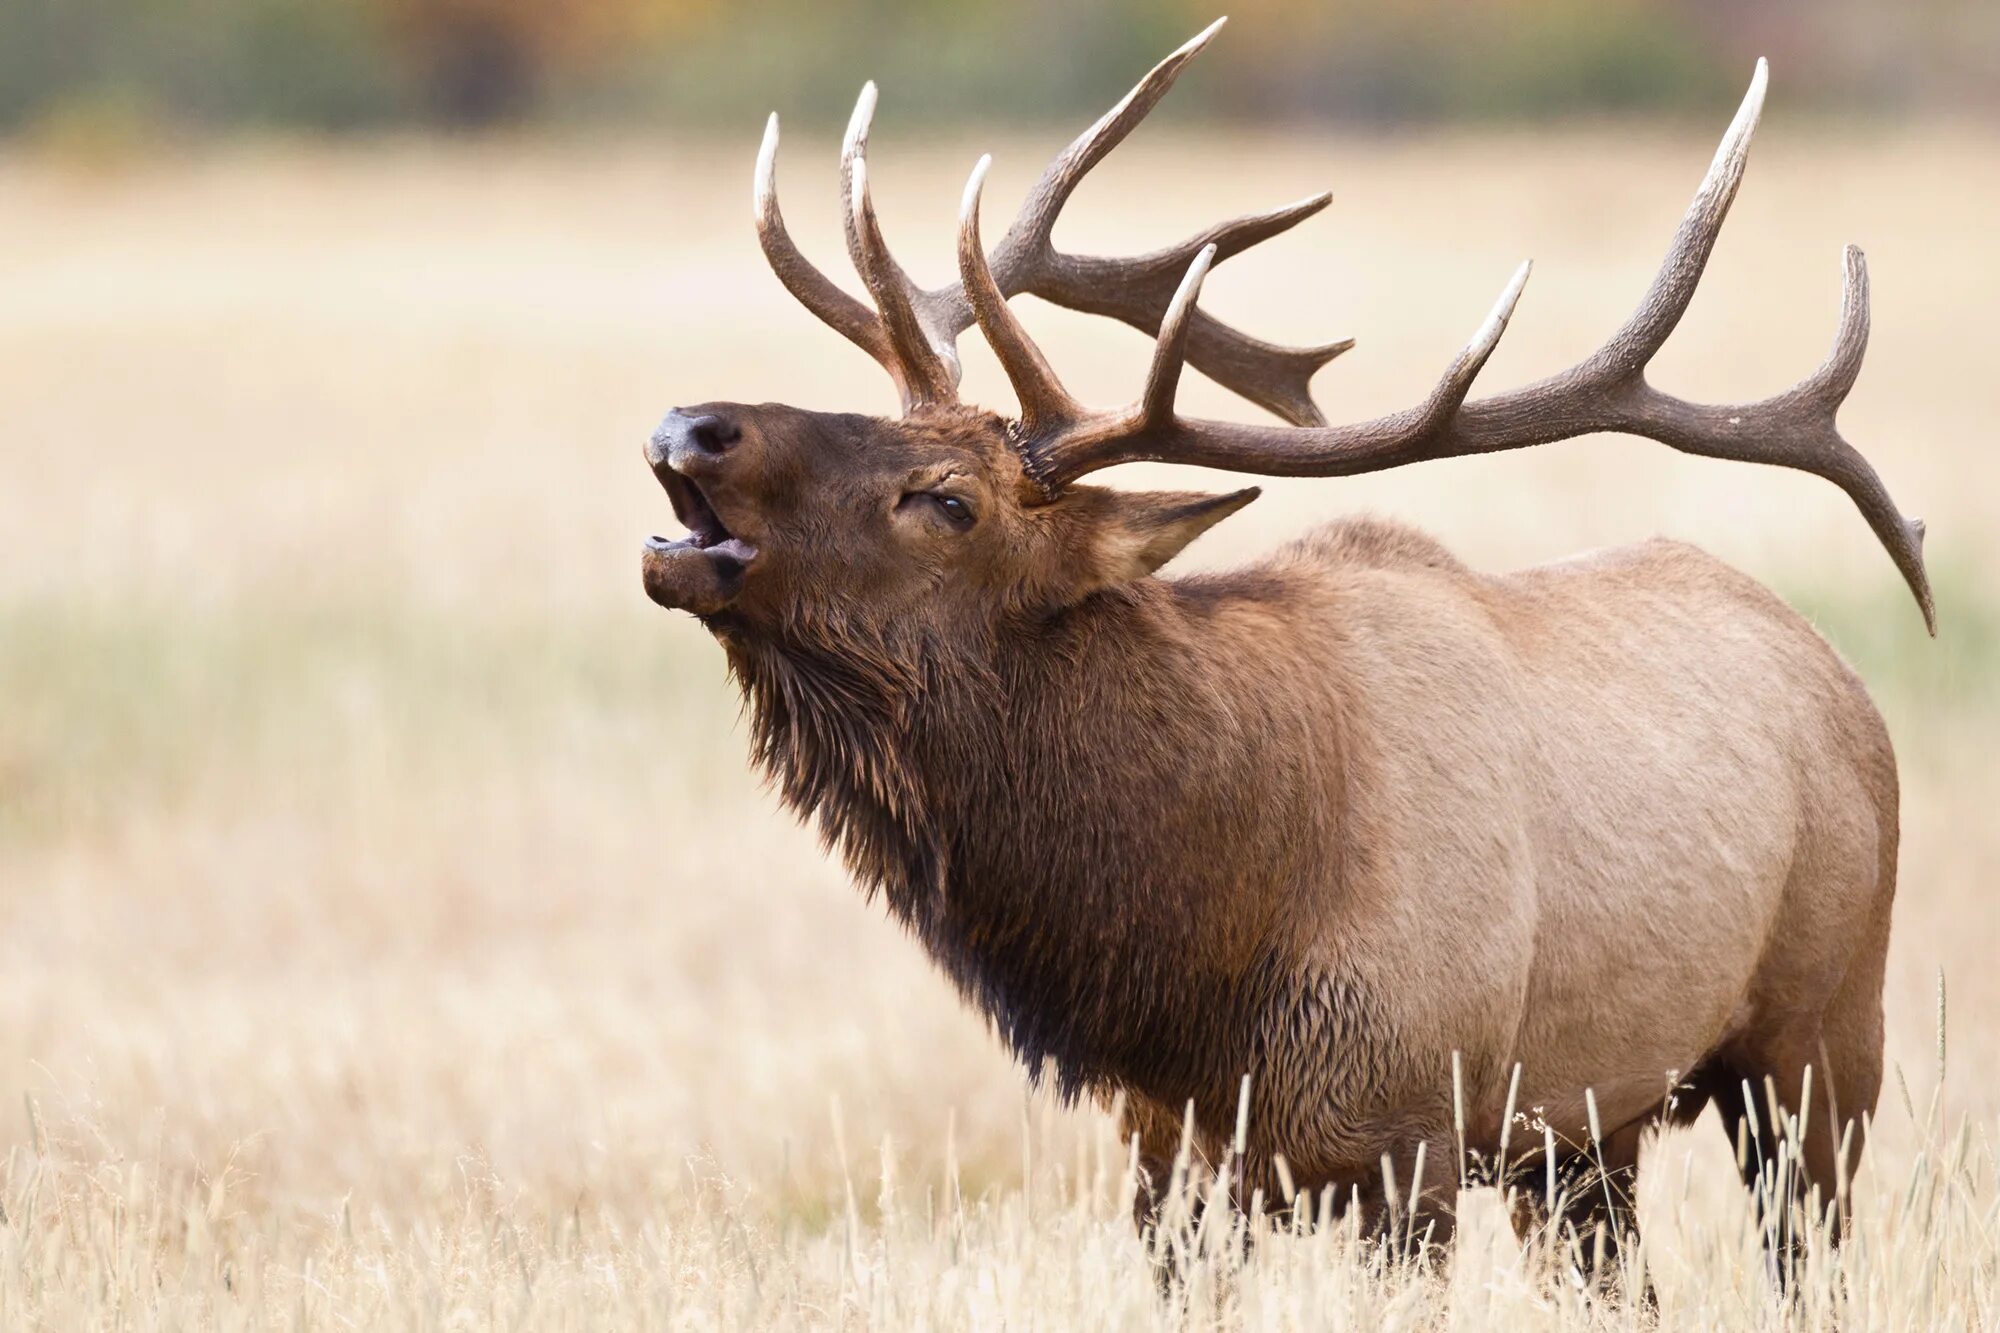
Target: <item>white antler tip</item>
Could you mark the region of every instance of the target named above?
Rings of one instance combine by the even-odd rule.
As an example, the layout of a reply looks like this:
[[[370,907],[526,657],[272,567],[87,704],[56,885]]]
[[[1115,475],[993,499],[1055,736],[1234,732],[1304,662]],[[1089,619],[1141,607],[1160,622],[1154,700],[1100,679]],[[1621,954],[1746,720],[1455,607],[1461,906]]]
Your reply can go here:
[[[1500,326],[1494,330],[1495,336],[1510,318],[1519,300],[1532,269],[1532,260],[1526,260],[1516,269],[1489,315],[1488,324]]]
[[[1203,248],[1190,264],[1176,293],[1170,304],[1167,322],[1177,325],[1198,299],[1200,291],[1217,253],[1217,246],[1212,243]]]
[[[1515,271],[1507,285],[1468,346],[1468,351],[1475,365],[1482,362],[1497,344],[1517,304],[1530,273],[1532,261],[1524,261]]]
[[[1164,349],[1177,343],[1196,304],[1205,278],[1217,254],[1217,246],[1212,243],[1202,248],[1191,262],[1163,318],[1158,337],[1158,346]]]
[[[1218,18],[1196,35],[1174,51],[1156,69],[1185,62],[1209,43],[1228,21],[1226,15]]]
[[[843,152],[851,156],[865,141],[877,101],[877,87],[871,79],[864,83],[849,121],[844,139]]]
[[[960,214],[961,222],[976,227],[979,213],[984,181],[992,162],[992,154],[984,154],[977,161],[969,177],[963,193]]]
[[[775,156],[779,141],[779,117],[774,111],[769,117],[758,155],[753,180],[753,202],[757,217],[761,219],[774,196],[774,180]]]
[[[1746,95],[1746,101],[1760,111],[1768,89],[1769,79],[1769,65],[1767,60],[1760,56],[1755,65],[1750,87]]]
[[[1224,15],[1217,18],[1181,48],[1181,52],[1190,53],[1197,51],[1207,44],[1228,23],[1228,16]]]
[[[1735,117],[1718,150],[1717,163],[1734,158],[1740,158],[1747,153],[1748,140],[1758,124],[1768,88],[1768,62],[1762,56],[1757,61],[1750,85]]]

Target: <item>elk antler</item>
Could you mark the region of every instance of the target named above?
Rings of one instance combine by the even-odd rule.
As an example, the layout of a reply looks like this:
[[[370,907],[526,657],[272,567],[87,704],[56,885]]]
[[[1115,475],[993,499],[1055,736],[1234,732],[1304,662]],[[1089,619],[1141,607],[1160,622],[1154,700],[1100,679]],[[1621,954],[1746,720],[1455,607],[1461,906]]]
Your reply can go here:
[[[1133,409],[1089,413],[1038,383],[1047,367],[1020,350],[1031,347],[986,283],[979,320],[1023,395],[1024,428],[1020,444],[1028,470],[1050,497],[1088,472],[1129,461],[1156,460],[1272,475],[1331,476],[1372,472],[1432,459],[1502,451],[1607,431],[1645,436],[1691,454],[1801,469],[1835,482],[1852,498],[1900,570],[1935,635],[1935,609],[1922,558],[1923,524],[1903,517],[1876,472],[1839,434],[1834,420],[1859,371],[1869,324],[1867,273],[1860,250],[1845,249],[1842,311],[1833,350],[1819,369],[1789,390],[1755,403],[1727,407],[1690,402],[1658,391],[1645,378],[1646,367],[1682,318],[1742,177],[1767,85],[1767,65],[1760,59],[1751,86],[1643,302],[1624,326],[1599,350],[1572,368],[1521,389],[1466,404],[1465,397],[1504,330],[1530,269],[1522,264],[1486,320],[1421,405],[1371,421],[1349,425],[1290,428],[1179,418],[1171,409],[1176,370],[1163,365],[1197,296],[1208,259],[1197,255],[1165,322],[1146,395]],[[977,254],[977,171],[961,227],[961,264],[969,290],[984,264]],[[1290,382],[1274,376],[1273,393]]]
[[[1121,101],[1052,160],[992,255],[991,270],[1003,295],[1027,293],[1085,313],[1112,317],[1152,335],[1159,330],[1191,259],[1212,248],[1216,263],[1283,232],[1328,205],[1331,195],[1322,193],[1283,207],[1222,222],[1176,245],[1132,258],[1071,255],[1054,249],[1052,232],[1062,208],[1087,173],[1138,125],[1226,20],[1218,20],[1151,70]],[[778,207],[774,176],[779,120],[771,116],[757,163],[754,197],[755,219],[762,248],[781,281],[806,308],[880,362],[896,382],[906,411],[953,399],[959,375],[955,340],[977,317],[962,284],[925,290],[912,281],[884,246],[867,189],[865,149],[877,93],[871,82],[862,89],[843,146],[841,176],[848,248],[877,306],[875,311],[844,292],[806,259],[789,236]],[[1295,425],[1325,424],[1310,395],[1310,379],[1321,366],[1353,345],[1351,338],[1303,349],[1273,345],[1195,311],[1186,335],[1186,360],[1225,386]]]
[[[1173,426],[1173,405],[1192,330],[1195,298],[1219,251],[1216,243],[1206,244],[1196,255],[1164,313],[1141,399],[1128,408],[1111,411],[1088,411],[1068,394],[1009,306],[986,257],[979,235],[979,213],[984,180],[991,156],[981,157],[968,181],[961,208],[958,248],[961,281],[984,336],[994,349],[1015,390],[1022,411],[1017,435],[1029,473],[1042,481],[1035,454],[1036,441],[1058,441],[1079,450]]]

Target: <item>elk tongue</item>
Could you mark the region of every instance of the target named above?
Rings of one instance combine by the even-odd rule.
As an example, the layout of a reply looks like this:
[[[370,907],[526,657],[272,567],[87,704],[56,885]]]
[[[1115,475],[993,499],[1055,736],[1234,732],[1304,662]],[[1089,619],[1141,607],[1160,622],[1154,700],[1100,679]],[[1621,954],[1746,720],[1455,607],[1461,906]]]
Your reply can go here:
[[[734,536],[708,547],[697,546],[689,539],[671,540],[654,536],[646,542],[642,558],[643,583],[649,598],[669,609],[684,609],[698,615],[712,614],[725,608],[741,592],[747,567],[757,554],[754,547]]]

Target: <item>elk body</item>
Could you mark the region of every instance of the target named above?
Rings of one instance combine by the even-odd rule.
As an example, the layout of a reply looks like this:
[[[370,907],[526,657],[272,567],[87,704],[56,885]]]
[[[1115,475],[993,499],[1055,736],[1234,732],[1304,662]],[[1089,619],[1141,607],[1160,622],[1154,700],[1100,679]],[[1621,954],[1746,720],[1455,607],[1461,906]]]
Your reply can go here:
[[[982,162],[965,193],[956,285],[917,289],[884,246],[866,184],[867,89],[842,157],[850,248],[874,306],[852,299],[805,261],[783,228],[774,188],[775,116],[757,167],[756,218],[764,250],[791,292],[890,371],[905,402],[900,420],[717,403],[670,412],[646,452],[689,536],[648,542],[643,576],[654,601],[695,612],[718,638],[746,697],[757,759],[1029,1067],[1071,1094],[1120,1095],[1149,1174],[1174,1156],[1189,1105],[1200,1146],[1217,1156],[1250,1076],[1246,1184],[1326,1189],[1382,1218],[1385,1170],[1406,1183],[1427,1152],[1417,1220],[1448,1235],[1456,1180],[1455,1057],[1467,1148],[1493,1160],[1513,1109],[1539,1108],[1562,1159],[1586,1152],[1629,1191],[1643,1129],[1715,1105],[1737,1135],[1750,1089],[1764,1132],[1744,1137],[1752,1177],[1777,1145],[1765,1098],[1803,1119],[1803,1149],[1787,1179],[1829,1197],[1852,1163],[1881,1078],[1881,987],[1897,861],[1897,775],[1889,738],[1861,683],[1808,624],[1752,579],[1685,545],[1659,541],[1500,576],[1470,570],[1429,537],[1382,521],[1339,521],[1240,571],[1169,579],[1155,573],[1193,538],[1256,496],[1122,492],[1078,483],[1089,471],[1140,458],[1271,474],[1340,475],[1611,430],[1649,436],[1683,451],[1814,471],[1849,492],[1932,617],[1916,525],[1833,426],[1867,336],[1866,270],[1849,249],[1839,339],[1825,366],[1787,393],[1741,407],[1689,404],[1650,387],[1643,371],[1686,307],[1741,174],[1766,77],[1758,75],[1638,313],[1593,357],[1530,388],[1465,401],[1520,294],[1526,266],[1423,404],[1373,423],[1325,426],[1306,389],[1313,371],[1346,347],[1277,348],[1198,313],[1208,265],[1315,213],[1326,197],[1218,226],[1184,244],[1128,261],[1058,253],[1048,237],[1069,192],[1162,95],[1213,28],[1164,62],[1054,162],[990,257],[978,234]],[[1156,333],[1154,364],[1132,408],[1089,412],[1070,399],[1007,305],[1023,290]],[[978,322],[1021,400],[1012,421],[957,402],[956,335]],[[1289,423],[1251,426],[1180,418],[1173,399],[1185,360]],[[1564,1206],[1586,1237],[1616,1193],[1590,1188]]]

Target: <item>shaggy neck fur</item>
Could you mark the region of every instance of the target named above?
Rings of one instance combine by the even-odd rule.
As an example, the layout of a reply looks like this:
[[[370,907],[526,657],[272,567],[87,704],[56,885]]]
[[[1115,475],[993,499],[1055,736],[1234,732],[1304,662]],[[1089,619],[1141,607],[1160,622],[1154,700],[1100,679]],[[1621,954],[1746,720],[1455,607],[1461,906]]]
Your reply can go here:
[[[747,700],[757,760],[792,807],[811,817],[871,897],[878,892],[1036,1077],[1051,1072],[1064,1095],[1126,1087],[1177,1101],[1229,1087],[1257,1055],[1246,1045],[1286,965],[1270,944],[1272,906],[1241,890],[1298,859],[1291,850],[1259,845],[1273,827],[1308,832],[1309,812],[1243,808],[1239,794],[1273,766],[1271,747],[1305,741],[1291,721],[1271,715],[1268,684],[1207,656],[1208,622],[1228,606],[1260,599],[1254,575],[1171,584],[1153,580],[1094,597],[1053,620],[1021,625],[986,642],[940,644],[916,635],[898,643],[823,632],[725,640]],[[1239,847],[1243,877],[1224,874],[1195,848]]]

